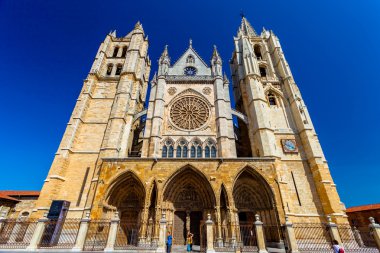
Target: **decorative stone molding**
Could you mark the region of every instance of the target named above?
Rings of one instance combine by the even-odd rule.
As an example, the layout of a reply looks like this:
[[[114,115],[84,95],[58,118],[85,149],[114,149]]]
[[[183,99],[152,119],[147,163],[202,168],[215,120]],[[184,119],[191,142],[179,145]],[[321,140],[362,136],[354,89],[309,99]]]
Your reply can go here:
[[[203,87],[202,93],[206,95],[210,95],[211,93],[211,88],[209,87],[205,87],[204,89]]]

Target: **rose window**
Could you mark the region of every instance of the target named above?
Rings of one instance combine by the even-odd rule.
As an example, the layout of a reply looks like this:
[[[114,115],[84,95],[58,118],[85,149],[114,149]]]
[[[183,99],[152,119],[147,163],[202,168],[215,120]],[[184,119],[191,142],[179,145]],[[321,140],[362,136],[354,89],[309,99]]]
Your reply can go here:
[[[203,126],[207,121],[209,117],[209,109],[205,101],[197,97],[185,97],[176,101],[172,106],[170,110],[170,117],[173,124],[178,127],[182,129],[191,130],[197,129]]]

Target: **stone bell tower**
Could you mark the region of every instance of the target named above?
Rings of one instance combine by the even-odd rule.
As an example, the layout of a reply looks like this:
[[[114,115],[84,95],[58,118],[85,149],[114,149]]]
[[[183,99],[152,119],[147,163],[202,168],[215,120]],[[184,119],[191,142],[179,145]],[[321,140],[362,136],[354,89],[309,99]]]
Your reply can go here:
[[[148,47],[148,41],[141,24],[138,22],[132,31],[123,37],[116,37],[115,31],[107,35],[105,39],[101,44],[97,53],[89,74],[85,80],[82,89],[51,167],[41,192],[37,205],[38,210],[47,210],[54,199],[64,199],[71,202],[70,209],[82,213],[86,202],[93,175],[96,175],[97,164],[102,157],[128,157],[134,149],[138,151],[139,141],[139,131],[142,127],[140,120],[135,120],[134,115],[143,110],[151,64],[147,53]]]
[[[244,16],[237,34],[234,38],[235,49],[230,63],[233,82],[233,87],[237,110],[247,116],[247,123],[249,143],[253,157],[276,157],[281,163],[280,173],[296,167],[295,164],[287,164],[287,161],[306,161],[303,169],[307,175],[310,170],[325,213],[340,213],[341,209],[339,197],[316,133],[309,114],[282,50],[278,37],[271,31],[263,30],[262,34],[258,34]]]

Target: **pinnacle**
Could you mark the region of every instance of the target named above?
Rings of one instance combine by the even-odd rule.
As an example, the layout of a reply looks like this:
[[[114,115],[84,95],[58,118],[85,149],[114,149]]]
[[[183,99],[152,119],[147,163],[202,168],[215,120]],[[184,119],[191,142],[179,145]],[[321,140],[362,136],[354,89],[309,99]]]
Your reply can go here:
[[[242,19],[241,24],[239,28],[238,35],[240,31],[243,35],[248,36],[257,36],[257,35],[254,29],[246,18],[243,15]]]
[[[144,32],[142,25],[139,20],[135,25],[134,30],[142,30],[140,31]]]
[[[219,53],[218,53],[216,45],[212,46],[214,47],[213,56],[215,56],[219,58],[220,58]]]
[[[161,55],[160,60],[165,59],[163,58],[169,57],[168,50],[168,45],[165,45],[164,50]]]

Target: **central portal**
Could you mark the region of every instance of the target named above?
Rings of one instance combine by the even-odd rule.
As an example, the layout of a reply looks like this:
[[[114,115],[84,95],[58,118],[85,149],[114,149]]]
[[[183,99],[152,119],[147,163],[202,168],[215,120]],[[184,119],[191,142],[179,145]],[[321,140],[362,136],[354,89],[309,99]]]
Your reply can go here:
[[[201,238],[200,234],[201,224],[209,212],[212,215],[215,205],[215,196],[210,184],[206,178],[197,170],[189,166],[180,170],[171,177],[164,189],[164,205],[166,210],[169,227],[167,228],[173,233],[174,245],[185,245],[188,231],[193,234],[193,245],[200,245]]]
[[[193,235],[193,245],[200,245],[200,225],[202,221],[202,211],[185,212],[187,211],[174,211],[174,215],[173,236],[174,240],[174,244],[179,245],[186,245],[187,232],[190,231]]]

